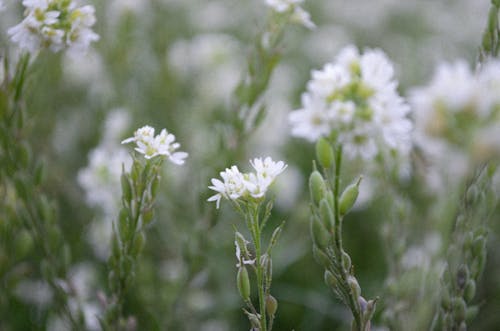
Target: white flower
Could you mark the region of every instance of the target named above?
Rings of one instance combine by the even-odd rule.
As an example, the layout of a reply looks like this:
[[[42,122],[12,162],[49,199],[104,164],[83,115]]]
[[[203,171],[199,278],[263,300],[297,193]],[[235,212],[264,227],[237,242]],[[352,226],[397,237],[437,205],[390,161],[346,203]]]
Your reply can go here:
[[[184,160],[189,154],[185,152],[175,152],[181,145],[175,141],[175,135],[168,133],[166,129],[163,129],[159,135],[155,136],[155,129],[149,126],[145,126],[135,131],[134,136],[126,139],[121,142],[124,144],[135,142],[137,146],[135,150],[144,155],[147,160],[159,155],[167,156],[170,161],[175,164],[180,165],[184,164],[185,160]]]
[[[72,1],[42,0],[24,0],[22,4],[26,7],[25,14],[25,18],[17,25],[8,29],[8,34],[13,42],[18,44],[21,49],[24,49],[31,53],[35,53],[43,48],[48,48],[54,52],[67,48],[72,52],[85,52],[91,42],[99,40],[99,36],[90,29],[95,22],[95,11],[94,7],[90,5],[79,7]]]
[[[211,181],[212,185],[208,187],[218,193],[210,197],[207,201],[216,201],[216,208],[219,208],[221,198],[223,198],[235,201],[239,199],[261,199],[267,191],[270,185],[274,182],[275,178],[285,170],[287,166],[283,161],[274,162],[269,156],[264,159],[260,158],[256,158],[250,161],[251,164],[256,171],[255,173],[241,173],[237,166],[233,166],[220,173],[222,180],[214,178]]]
[[[236,265],[237,268],[239,268],[244,265],[252,265],[255,263],[256,259],[247,260],[246,261],[245,256],[242,255],[242,249],[241,249],[237,240],[235,240],[236,254],[236,255],[238,262]],[[249,243],[249,242],[245,240],[243,244],[245,245]]]
[[[292,135],[304,138],[310,141],[315,141],[322,136],[329,136],[335,132],[339,142],[343,144],[346,155],[350,158],[360,157],[366,160],[374,159],[378,155],[387,155],[394,151],[401,155],[408,155],[411,148],[411,137],[412,123],[406,118],[410,109],[396,91],[397,83],[393,78],[394,70],[392,65],[384,53],[379,50],[367,50],[361,55],[355,46],[349,46],[340,51],[334,62],[326,64],[322,70],[313,70],[311,74],[312,78],[307,85],[307,89],[302,96],[302,108],[294,111],[289,115]]]
[[[287,11],[293,10],[290,20],[292,22],[300,24],[310,29],[317,27],[312,21],[308,12],[303,9],[300,5],[304,0],[266,0],[265,3],[275,11],[279,13],[283,13]]]

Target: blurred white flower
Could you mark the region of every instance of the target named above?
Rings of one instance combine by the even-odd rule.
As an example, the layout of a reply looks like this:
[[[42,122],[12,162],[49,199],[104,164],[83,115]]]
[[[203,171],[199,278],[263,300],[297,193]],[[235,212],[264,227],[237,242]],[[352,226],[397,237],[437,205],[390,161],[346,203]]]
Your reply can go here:
[[[98,40],[99,36],[90,29],[95,24],[95,8],[90,5],[78,7],[74,1],[45,0],[24,0],[23,4],[25,8],[25,17],[22,22],[8,30],[11,40],[21,48],[31,53],[35,53],[44,48],[48,48],[54,52],[67,48],[72,53],[76,53],[85,52],[91,43]]]
[[[162,129],[161,134],[154,136],[155,129],[149,126],[145,126],[135,131],[134,136],[126,139],[121,142],[124,144],[135,142],[137,146],[135,150],[144,155],[146,159],[150,159],[156,156],[161,155],[166,156],[173,163],[179,165],[184,164],[185,160],[184,159],[189,155],[185,152],[175,152],[181,145],[175,141],[175,135],[168,133],[166,129]]]
[[[274,181],[277,175],[281,174],[285,170],[287,166],[283,161],[274,162],[269,156],[264,159],[260,158],[256,158],[250,161],[256,172],[254,173],[241,173],[237,166],[233,166],[220,173],[222,180],[214,178],[211,180],[212,186],[208,187],[218,193],[209,198],[208,201],[215,201],[217,208],[219,208],[221,198],[223,198],[235,201],[239,199],[261,199],[265,194],[270,186]]]
[[[0,0],[0,11],[3,11],[5,8],[2,0]]]
[[[304,138],[310,141],[315,141],[320,137],[336,134],[338,141],[344,145],[344,150],[347,156],[352,159],[358,157],[368,160],[373,159],[378,155],[384,155],[394,152],[400,155],[408,155],[411,148],[411,135],[412,125],[407,116],[410,110],[408,106],[396,91],[397,83],[393,76],[395,70],[385,54],[379,50],[366,50],[362,56],[354,46],[348,46],[341,51],[334,62],[326,64],[322,70],[313,70],[311,74],[312,78],[307,85],[307,90],[302,96],[302,108],[294,111],[289,116],[289,120],[292,127],[292,135]]]
[[[310,14],[301,7],[300,8],[300,4],[303,3],[303,0],[265,0],[266,4],[270,7],[275,11],[279,13],[283,13],[287,11],[292,11],[291,21],[302,25],[310,29],[312,29],[316,27],[310,18]]]

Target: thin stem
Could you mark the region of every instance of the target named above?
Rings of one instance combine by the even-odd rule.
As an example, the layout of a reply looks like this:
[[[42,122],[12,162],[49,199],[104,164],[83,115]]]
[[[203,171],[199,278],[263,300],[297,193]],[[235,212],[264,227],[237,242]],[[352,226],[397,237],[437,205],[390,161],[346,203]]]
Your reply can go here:
[[[261,331],[266,331],[267,327],[265,305],[264,281],[263,272],[264,271],[260,261],[261,255],[261,234],[259,220],[258,207],[252,209],[252,223],[255,249],[256,251],[256,265],[257,273],[256,271],[258,290],[260,317]]]

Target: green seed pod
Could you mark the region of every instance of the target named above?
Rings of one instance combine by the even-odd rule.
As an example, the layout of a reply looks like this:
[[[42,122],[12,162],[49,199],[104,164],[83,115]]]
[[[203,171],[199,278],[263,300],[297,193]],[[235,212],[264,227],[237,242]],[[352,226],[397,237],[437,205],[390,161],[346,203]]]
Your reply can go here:
[[[250,298],[250,284],[249,277],[247,269],[243,266],[239,268],[237,275],[237,284],[238,290],[240,294],[244,301],[248,301]]]
[[[355,182],[357,183],[353,183],[346,187],[346,188],[341,195],[339,202],[339,212],[341,216],[345,215],[353,206],[357,199],[359,192],[359,186],[362,179],[362,177],[361,177]]]
[[[143,225],[147,225],[150,224],[153,219],[154,215],[154,208],[151,207],[143,210],[141,214]]]
[[[278,302],[272,295],[268,295],[266,298],[266,311],[269,317],[270,316],[275,316],[278,306]]]
[[[474,280],[472,279],[470,279],[467,283],[467,284],[464,290],[464,299],[468,302],[472,301],[476,293],[476,284]]]
[[[330,207],[326,199],[325,198],[321,200],[319,208],[320,213],[322,222],[325,228],[331,233],[333,233],[335,226],[335,221],[332,209]]]
[[[320,173],[316,170],[311,173],[309,180],[309,186],[311,197],[311,201],[316,205],[314,206],[318,206],[326,191],[326,186],[323,178]]]
[[[128,213],[125,209],[121,209],[119,214],[119,218],[118,227],[120,238],[122,238],[122,240],[127,240],[130,233],[131,233],[129,221],[128,217]]]
[[[332,191],[330,190],[329,189],[326,193],[326,200],[328,203],[331,210],[334,210],[334,196]]]
[[[454,298],[452,301],[454,319],[457,321],[464,321],[466,317],[466,305],[465,301],[461,298]]]
[[[329,258],[326,254],[325,252],[324,252],[315,245],[313,245],[313,256],[317,263],[324,267],[324,268],[328,268],[330,266],[331,262]]]
[[[312,216],[310,224],[311,228],[311,234],[313,241],[320,249],[324,249],[328,247],[329,241],[329,234],[328,232],[322,224],[316,217]]]
[[[324,277],[324,281],[327,286],[333,289],[336,289],[338,285],[338,282],[334,275],[328,270],[325,270]]]
[[[330,144],[326,139],[322,137],[317,141],[316,146],[316,157],[319,163],[322,167],[326,169],[330,168],[333,164],[334,160],[334,155],[333,150]]]
[[[247,242],[248,242],[241,233],[237,232],[235,232],[235,243],[238,247],[240,249],[241,253],[243,256],[247,256],[248,255]]]
[[[140,232],[136,234],[132,247],[132,255],[137,256],[140,254],[144,246],[145,242],[145,234],[142,232]]]

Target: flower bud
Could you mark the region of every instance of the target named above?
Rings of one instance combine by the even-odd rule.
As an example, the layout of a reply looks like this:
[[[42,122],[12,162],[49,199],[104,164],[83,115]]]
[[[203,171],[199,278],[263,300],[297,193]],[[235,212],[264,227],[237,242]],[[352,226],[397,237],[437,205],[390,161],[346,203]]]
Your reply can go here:
[[[350,256],[344,251],[342,253],[342,265],[344,269],[346,272],[350,272],[352,264]]]
[[[458,289],[463,290],[469,278],[469,272],[468,268],[465,264],[461,264],[457,272],[456,280],[456,284],[458,288]]]
[[[138,256],[142,250],[144,246],[145,240],[145,236],[143,232],[138,232],[140,233],[137,233],[134,239],[132,246],[132,253],[134,256]]]
[[[345,215],[353,206],[357,199],[359,192],[359,186],[362,179],[362,177],[359,177],[359,178],[356,182],[351,184],[347,187],[346,188],[341,195],[339,202],[339,212],[341,216]]]
[[[272,295],[268,295],[266,298],[266,311],[269,316],[274,316],[277,310],[278,306],[278,302]]]
[[[247,269],[243,266],[241,266],[238,271],[237,276],[237,285],[240,295],[243,299],[244,301],[248,301],[250,298],[250,284],[249,277]]]
[[[464,292],[464,299],[468,302],[472,301],[476,293],[476,284],[474,280],[472,279],[470,279],[465,287]]]
[[[240,249],[243,256],[248,256],[248,251],[247,244],[248,242],[241,233],[237,232],[235,232],[235,242],[236,246]]]
[[[322,222],[325,228],[331,233],[333,233],[335,226],[335,221],[332,209],[330,207],[326,199],[325,198],[321,200],[320,205],[320,209],[319,207]]]
[[[311,173],[309,180],[309,186],[311,197],[311,201],[317,206],[318,206],[326,191],[326,186],[324,182],[323,178],[320,173],[316,170]]]
[[[124,200],[128,202],[132,200],[132,190],[130,182],[128,177],[126,173],[123,173],[121,176],[121,181],[122,195]]]
[[[316,146],[316,157],[319,163],[322,167],[326,169],[331,167],[333,164],[334,159],[334,155],[333,150],[330,144],[326,139],[322,137],[317,141]]]
[[[361,289],[358,282],[354,276],[350,275],[349,277],[348,275],[348,283],[350,287],[353,292],[354,296],[359,297],[360,297],[361,293]]]
[[[465,301],[461,298],[454,298],[452,305],[453,305],[453,312],[455,320],[460,321],[464,321],[466,317],[466,305]]]
[[[337,287],[338,283],[338,282],[334,275],[328,270],[326,270],[324,274],[324,281],[327,286],[334,289]]]
[[[320,249],[324,249],[328,247],[329,241],[329,236],[328,232],[322,224],[318,219],[318,218],[313,216],[312,215],[310,225],[311,223],[311,234],[313,241]]]
[[[328,268],[330,266],[331,262],[329,258],[326,254],[325,252],[324,252],[315,245],[313,245],[313,256],[317,263],[324,267],[324,268]]]

